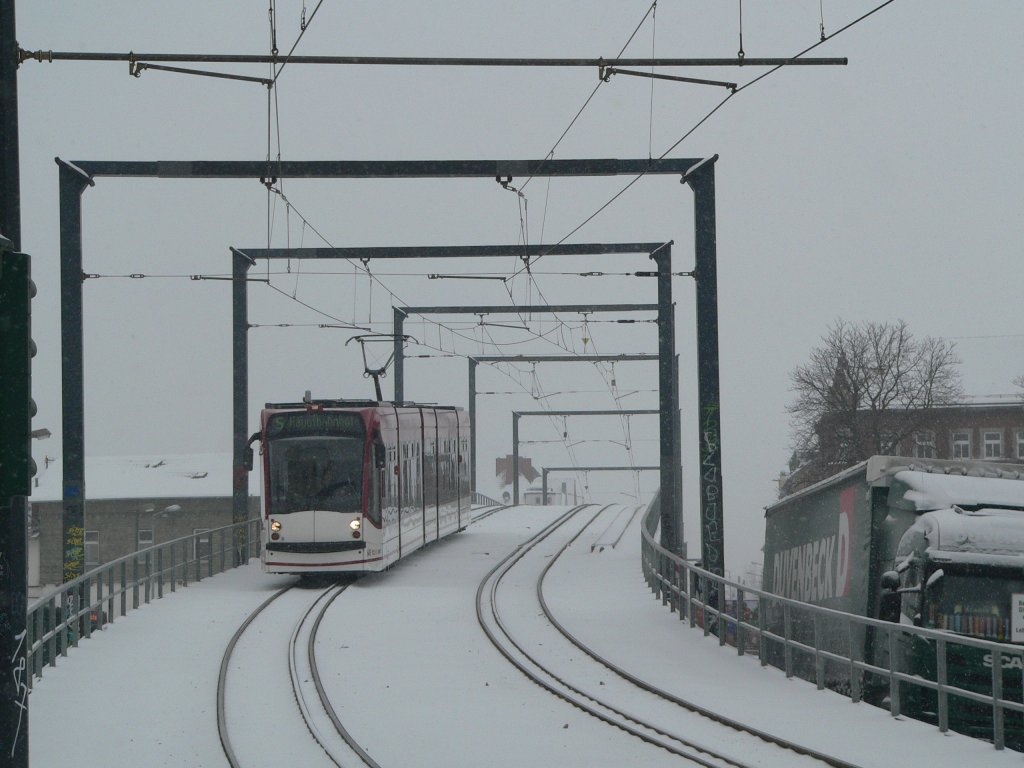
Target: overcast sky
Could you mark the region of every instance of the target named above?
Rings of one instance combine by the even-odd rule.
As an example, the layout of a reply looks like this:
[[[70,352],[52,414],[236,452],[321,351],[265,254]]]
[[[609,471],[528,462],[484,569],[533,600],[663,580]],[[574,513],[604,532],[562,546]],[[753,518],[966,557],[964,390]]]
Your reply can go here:
[[[1013,376],[1024,372],[1024,330],[1020,322],[1024,148],[1020,89],[1024,6],[1016,2],[942,3],[897,0],[809,54],[849,57],[849,66],[784,68],[733,97],[667,156],[698,158],[716,154],[721,363],[727,568],[739,573],[760,551],[765,506],[789,454],[789,374],[835,320],[906,320],[915,333],[955,339],[971,395],[1011,393]],[[435,245],[561,241],[631,181],[627,178],[531,179],[520,197],[489,180],[282,181],[285,200],[254,181],[100,180],[84,194],[84,270],[106,277],[85,282],[86,445],[89,455],[230,451],[230,283],[187,278],[230,272],[229,247]],[[599,83],[591,69],[285,67],[270,110],[266,89],[259,84],[148,71],[133,79],[124,63],[31,62],[19,69],[23,236],[39,291],[34,306],[36,428],[48,427],[55,437],[34,447],[39,455],[60,450],[59,265],[56,155],[67,160],[261,160],[269,156],[295,160],[543,158]],[[250,285],[250,323],[265,325],[249,332],[252,426],[262,402],[302,396],[372,396],[352,331],[314,327],[340,320],[389,332],[392,304],[655,302],[654,282],[625,276],[583,277],[578,273],[649,270],[650,262],[634,257],[540,260],[531,280],[428,280],[424,274],[513,273],[517,260],[370,263],[376,282],[343,261],[253,269],[271,283]],[[617,55],[650,8],[650,2],[324,2],[295,50],[300,54],[610,58]],[[229,4],[133,2],[90,4],[36,1],[17,6],[18,42],[28,50],[256,54],[269,52],[268,0]],[[553,153],[556,158],[661,156],[729,94],[720,88],[659,81],[618,75],[601,87]],[[480,397],[480,476],[484,487],[495,457],[511,451],[511,410],[657,407],[655,365],[625,363],[601,371],[586,363],[481,372],[478,385]],[[532,318],[529,331],[476,325],[479,319],[454,316],[406,326],[418,342],[407,354],[537,354],[657,351],[653,324],[620,325],[568,316]],[[674,241],[674,269],[692,268],[692,194],[672,176],[641,179],[566,242]],[[662,1],[623,54],[635,57],[736,57],[740,40],[738,3]],[[875,7],[876,2],[743,2],[742,40],[746,57],[784,57],[801,51]],[[524,421],[523,440],[547,441],[523,447],[537,465],[629,464],[624,430],[616,420]],[[692,281],[674,279],[681,364],[686,537],[697,550],[694,314]],[[409,361],[406,395],[420,401],[466,404],[466,363],[445,357]],[[636,416],[628,429],[635,464],[657,463],[656,419]],[[287,53],[299,33],[300,0],[277,1],[277,47]],[[673,70],[677,74],[747,83],[765,69]],[[591,474],[578,480],[603,493],[636,490],[629,477]],[[219,70],[265,77],[268,68],[233,65]],[[645,495],[657,485],[653,472],[638,481]]]

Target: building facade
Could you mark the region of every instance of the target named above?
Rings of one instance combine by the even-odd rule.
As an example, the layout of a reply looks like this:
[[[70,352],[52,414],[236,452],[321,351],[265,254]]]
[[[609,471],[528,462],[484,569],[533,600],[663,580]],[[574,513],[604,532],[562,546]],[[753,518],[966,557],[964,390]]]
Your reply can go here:
[[[860,436],[861,444],[850,444],[848,427],[831,428],[827,423],[820,423],[817,431],[818,451],[793,454],[788,472],[780,475],[779,496],[786,496],[823,479],[875,454],[902,456],[914,458],[996,462],[1004,464],[1024,464],[1024,399],[1017,397],[975,398],[963,403],[910,413],[903,411],[865,413],[864,419],[872,419],[871,429],[853,429]]]
[[[202,534],[232,524],[233,516],[230,454],[200,454],[187,456],[137,457],[98,457],[86,459],[86,480],[89,491],[86,496],[84,536],[84,569],[88,570],[144,548],[194,534]],[[59,458],[44,456],[33,481],[28,553],[28,583],[31,590],[41,590],[61,583],[63,572],[63,505],[61,496],[62,468]],[[248,512],[250,518],[259,516],[258,472],[251,473]],[[201,536],[193,546],[200,548],[217,543]]]

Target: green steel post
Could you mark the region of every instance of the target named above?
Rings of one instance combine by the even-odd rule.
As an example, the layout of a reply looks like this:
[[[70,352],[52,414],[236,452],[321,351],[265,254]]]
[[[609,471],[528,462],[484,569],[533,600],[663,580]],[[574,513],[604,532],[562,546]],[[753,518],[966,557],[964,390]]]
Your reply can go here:
[[[30,305],[33,289],[30,277],[30,257],[26,254],[0,250],[0,404],[0,656],[5,660],[0,670],[0,744],[3,765],[28,766],[28,691],[26,646],[27,588],[27,517],[32,467],[30,444],[31,423],[34,407],[31,398],[31,360],[33,349],[30,333]]]

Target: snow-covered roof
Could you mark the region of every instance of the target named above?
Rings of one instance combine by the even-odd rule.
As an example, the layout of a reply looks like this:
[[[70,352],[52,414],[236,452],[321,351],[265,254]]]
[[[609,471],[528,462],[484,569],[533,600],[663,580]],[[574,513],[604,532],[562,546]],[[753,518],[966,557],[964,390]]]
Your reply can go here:
[[[206,454],[165,454],[146,456],[87,456],[85,461],[86,499],[188,498],[230,497],[232,493],[232,455],[227,453],[210,453]],[[31,500],[35,502],[61,500],[62,494],[63,460],[47,457],[40,462],[37,458],[38,470],[33,482]],[[249,474],[249,495],[259,495],[259,473],[257,469]]]
[[[956,505],[975,507],[983,506],[1014,507],[1024,508],[1024,479],[1015,479],[955,474],[946,474],[909,470],[896,472],[894,480],[909,489],[903,492],[902,499],[917,511],[935,510]],[[894,500],[890,496],[890,505]]]
[[[985,395],[968,395],[960,405],[971,407],[1000,406],[1019,406],[1024,407],[1024,398],[1019,394],[987,394]]]
[[[955,561],[962,559],[976,561],[979,555],[1011,558],[1006,564],[1020,567],[1024,553],[1024,511],[997,509],[982,509],[975,511],[967,511],[960,509],[943,509],[924,515],[920,520],[933,560],[949,559]],[[965,557],[957,558],[961,552]]]

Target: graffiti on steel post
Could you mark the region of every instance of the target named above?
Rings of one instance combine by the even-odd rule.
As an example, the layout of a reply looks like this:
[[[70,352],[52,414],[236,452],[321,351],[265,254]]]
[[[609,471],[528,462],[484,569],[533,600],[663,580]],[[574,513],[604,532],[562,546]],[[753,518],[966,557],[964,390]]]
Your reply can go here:
[[[11,745],[10,756],[14,757],[20,736],[20,730],[27,708],[28,687],[25,681],[27,661],[22,649],[27,634],[27,630],[23,630],[14,637],[17,644],[11,658],[12,668],[12,676],[14,684],[14,700],[18,710],[18,717]]]
[[[81,575],[84,555],[84,530],[81,526],[68,527],[64,555],[64,581],[71,581]]]
[[[701,461],[702,470],[701,481],[702,511],[702,542],[705,569],[721,574],[723,565],[721,547],[723,539],[722,532],[720,459],[720,429],[718,406],[709,406],[704,409],[702,428]]]
[[[13,641],[7,648],[12,650],[10,658],[11,668],[11,685],[6,684],[2,686],[4,696],[10,697],[18,711],[11,742],[10,757],[14,757],[17,752],[21,728],[27,708],[28,689],[25,675],[27,664],[23,648],[27,634],[23,621],[14,620],[19,614],[23,615],[25,610],[25,596],[9,593],[7,598],[0,605],[0,638],[4,639],[4,646],[8,637]],[[5,552],[0,552],[0,580],[11,577],[11,567]],[[19,631],[14,633],[16,623],[19,627]],[[2,747],[6,752],[6,744]]]

